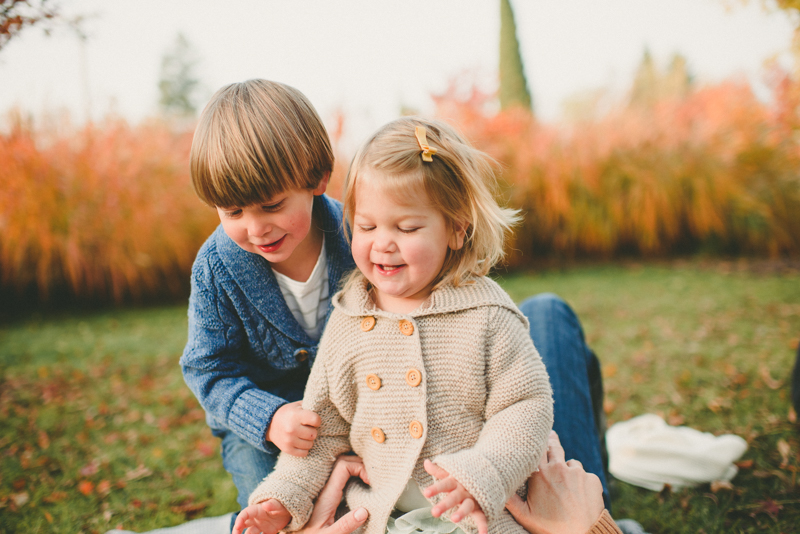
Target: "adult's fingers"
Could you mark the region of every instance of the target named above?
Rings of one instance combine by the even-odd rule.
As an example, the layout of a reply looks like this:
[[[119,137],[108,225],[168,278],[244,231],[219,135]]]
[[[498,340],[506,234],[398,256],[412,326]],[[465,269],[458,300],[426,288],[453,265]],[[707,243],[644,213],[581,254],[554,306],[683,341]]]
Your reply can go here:
[[[355,510],[350,512],[341,518],[329,528],[325,530],[325,534],[351,534],[367,520],[368,516],[368,511],[364,508],[358,508]]]
[[[520,496],[515,493],[511,497],[507,502],[505,507],[511,514],[515,519],[519,519],[517,518],[527,511],[527,502],[523,500]]]
[[[566,463],[568,467],[576,467],[582,469],[583,469],[582,463],[578,460],[574,459],[572,459],[566,462]]]
[[[565,461],[565,452],[555,431],[551,431],[548,440],[548,449],[547,454],[549,463],[557,463]]]

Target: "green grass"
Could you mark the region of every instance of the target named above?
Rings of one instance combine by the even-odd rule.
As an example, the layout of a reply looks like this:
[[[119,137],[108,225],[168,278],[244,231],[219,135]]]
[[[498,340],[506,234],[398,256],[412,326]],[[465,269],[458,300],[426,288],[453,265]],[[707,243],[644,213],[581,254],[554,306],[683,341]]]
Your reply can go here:
[[[683,491],[655,493],[617,482],[613,485],[615,516],[637,518],[649,532],[792,532],[800,522],[800,490],[797,485],[800,444],[799,427],[789,422],[788,381],[800,330],[800,274],[757,274],[687,264],[671,266],[595,267],[540,274],[507,276],[500,280],[517,301],[533,293],[552,291],[564,297],[578,311],[590,342],[604,363],[606,410],[611,423],[647,412],[658,413],[671,422],[717,433],[734,432],[748,440],[750,448],[732,489],[714,491],[707,485]],[[0,327],[0,532],[101,532],[117,526],[140,531],[179,523],[191,517],[222,514],[235,508],[235,490],[219,459],[217,440],[210,435],[198,405],[182,380],[177,364],[186,336],[185,307],[151,309],[32,319]]]

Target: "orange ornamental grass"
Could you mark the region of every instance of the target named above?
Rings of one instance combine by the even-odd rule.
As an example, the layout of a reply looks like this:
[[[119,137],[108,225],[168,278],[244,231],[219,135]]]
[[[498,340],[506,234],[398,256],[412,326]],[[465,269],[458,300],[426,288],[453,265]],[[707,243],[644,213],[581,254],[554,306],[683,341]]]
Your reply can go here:
[[[746,83],[731,81],[698,89],[681,99],[666,100],[649,107],[622,106],[602,117],[568,125],[543,125],[521,109],[497,114],[485,112],[487,98],[474,90],[468,97],[457,97],[455,88],[436,98],[439,116],[455,122],[473,142],[493,155],[501,164],[501,192],[512,206],[524,210],[525,220],[516,233],[509,260],[510,266],[521,266],[537,257],[555,254],[561,257],[613,257],[621,255],[662,256],[697,252],[775,256],[800,255],[800,85],[781,72],[774,72],[772,103],[759,102]]]
[[[216,214],[197,200],[190,185],[188,158],[192,132],[173,132],[166,123],[155,121],[133,126],[120,119],[109,119],[101,124],[92,124],[79,128],[36,130],[17,113],[11,113],[9,133],[0,135],[0,278],[4,295],[19,299],[47,299],[55,293],[85,299],[118,302],[186,293],[190,268],[199,246],[215,226]],[[12,308],[7,299],[3,308]]]

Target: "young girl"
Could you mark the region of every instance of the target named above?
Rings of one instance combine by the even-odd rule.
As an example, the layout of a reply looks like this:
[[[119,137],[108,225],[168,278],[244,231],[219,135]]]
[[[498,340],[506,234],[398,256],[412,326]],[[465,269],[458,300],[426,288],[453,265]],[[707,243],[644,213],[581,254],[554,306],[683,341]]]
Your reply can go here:
[[[502,257],[504,236],[517,215],[496,205],[490,186],[494,176],[487,156],[470,146],[446,124],[406,117],[382,128],[360,150],[352,163],[345,187],[344,210],[352,235],[352,253],[358,269],[333,300],[334,309],[321,341],[319,352],[305,391],[303,408],[318,413],[322,421],[317,438],[305,459],[282,454],[274,471],[250,496],[250,506],[239,514],[234,531],[274,533],[285,527],[295,531],[304,524],[337,456],[351,450],[364,459],[369,485],[353,482],[346,491],[347,505],[369,509],[366,534],[389,532],[456,532],[525,533],[504,509],[506,501],[534,470],[545,448],[552,423],[552,396],[547,375],[529,335],[527,322],[507,294],[484,274]]]

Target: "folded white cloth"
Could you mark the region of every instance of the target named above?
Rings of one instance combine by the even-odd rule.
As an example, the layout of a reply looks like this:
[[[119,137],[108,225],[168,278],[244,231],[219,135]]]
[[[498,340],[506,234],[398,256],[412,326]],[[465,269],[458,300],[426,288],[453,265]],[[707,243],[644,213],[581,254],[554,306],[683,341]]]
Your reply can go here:
[[[717,436],[687,427],[670,427],[659,415],[645,414],[614,425],[607,431],[606,439],[609,456],[609,471],[617,479],[655,491],[661,491],[666,483],[675,488],[721,480],[730,481],[738,471],[734,463],[747,451],[747,442],[739,436],[729,434]]]

